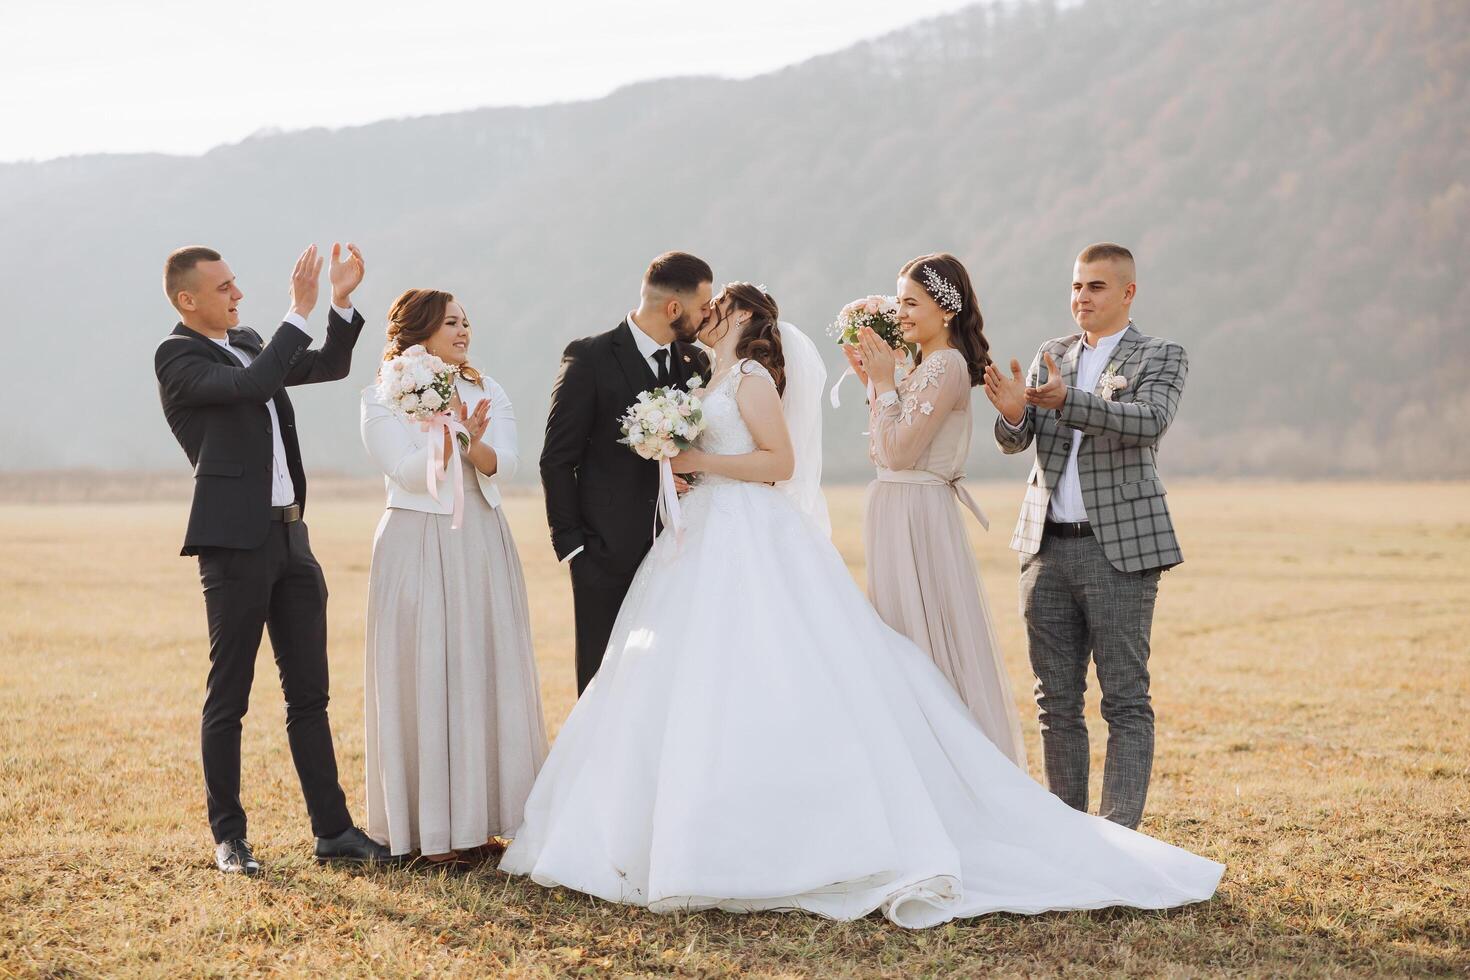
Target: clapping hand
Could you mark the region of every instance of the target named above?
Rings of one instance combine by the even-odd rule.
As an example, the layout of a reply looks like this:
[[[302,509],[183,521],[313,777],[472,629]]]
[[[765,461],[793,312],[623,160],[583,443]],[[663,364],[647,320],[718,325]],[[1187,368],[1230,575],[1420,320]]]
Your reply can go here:
[[[1027,387],[1025,396],[1028,403],[1044,409],[1060,410],[1066,401],[1066,387],[1064,386],[1061,373],[1050,354],[1046,353],[1043,358],[1048,371],[1048,381],[1039,387]]]
[[[1018,360],[1012,359],[1010,363],[1010,377],[1004,376],[994,363],[987,364],[984,375],[984,384],[987,397],[1006,420],[1012,425],[1019,425],[1023,418],[1027,401],[1027,390]]]
[[[863,361],[861,350],[859,344],[843,344],[842,350],[854,374],[865,387],[869,379]]]
[[[871,379],[875,389],[880,393],[895,390],[895,378],[897,361],[895,351],[875,331],[865,326],[859,333],[859,346],[867,376],[864,380]]]
[[[489,421],[490,399],[486,398],[481,400],[473,412],[468,412],[462,402],[456,397],[454,401],[458,421],[467,429],[471,446],[479,442],[487,430]]]
[[[304,318],[308,317],[315,306],[318,298],[320,273],[324,261],[317,256],[317,247],[313,244],[303,251],[293,270],[290,283],[291,310]]]
[[[340,243],[334,243],[332,250],[329,277],[332,288],[334,306],[344,309],[351,307],[351,297],[354,290],[362,281],[365,270],[365,264],[361,252],[355,244],[348,242],[347,247],[350,254],[346,260],[341,260],[342,248]]]

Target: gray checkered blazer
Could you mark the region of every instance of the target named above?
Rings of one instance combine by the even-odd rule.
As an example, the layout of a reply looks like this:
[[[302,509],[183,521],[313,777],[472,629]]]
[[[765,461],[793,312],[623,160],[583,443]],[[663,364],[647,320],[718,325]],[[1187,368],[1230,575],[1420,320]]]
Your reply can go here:
[[[1012,431],[998,415],[995,425],[996,442],[1006,454],[1020,453],[1035,442],[1037,455],[1010,547],[1026,555],[1039,551],[1051,493],[1057,485],[1068,461],[1074,429],[1085,433],[1078,452],[1078,471],[1085,508],[1094,534],[1112,565],[1125,573],[1170,567],[1183,561],[1156,468],[1157,447],[1176,412],[1188,372],[1187,352],[1179,344],[1143,334],[1131,324],[1117,345],[1104,373],[1123,374],[1129,384],[1110,401],[1095,393],[1071,389],[1060,412],[1027,406],[1019,431]],[[1050,353],[1069,388],[1076,379],[1082,337],[1080,333],[1044,342],[1027,373],[1027,385],[1036,385],[1043,353]]]

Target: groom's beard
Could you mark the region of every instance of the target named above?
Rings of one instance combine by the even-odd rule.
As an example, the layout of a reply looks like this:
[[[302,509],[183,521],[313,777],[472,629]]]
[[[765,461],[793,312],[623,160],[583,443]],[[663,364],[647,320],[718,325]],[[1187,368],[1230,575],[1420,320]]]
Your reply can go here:
[[[672,331],[678,341],[685,343],[691,343],[696,340],[702,327],[702,320],[697,322],[693,318],[688,311],[683,311],[670,325]]]

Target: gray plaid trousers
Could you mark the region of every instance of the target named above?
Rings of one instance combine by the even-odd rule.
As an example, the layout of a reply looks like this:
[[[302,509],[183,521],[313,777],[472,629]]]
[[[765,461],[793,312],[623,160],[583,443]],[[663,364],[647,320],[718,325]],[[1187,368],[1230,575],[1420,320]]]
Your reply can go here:
[[[1000,448],[1010,455],[1036,445],[1036,455],[1011,547],[1022,553],[1021,609],[1027,628],[1048,787],[1073,808],[1087,811],[1090,752],[1084,713],[1084,696],[1089,662],[1095,662],[1109,734],[1100,815],[1132,828],[1141,820],[1150,780],[1154,748],[1154,717],[1148,689],[1151,627],[1160,571],[1183,561],[1156,467],[1157,446],[1175,416],[1188,372],[1187,353],[1178,344],[1145,335],[1129,325],[1103,373],[1123,375],[1128,384],[1111,399],[1070,388],[1076,377],[1082,337],[1078,334],[1044,343],[1028,371],[1027,384],[1037,384],[1044,354],[1051,354],[1069,388],[1062,411],[1028,408],[1018,431],[997,418],[994,431]],[[1092,536],[1072,539],[1044,536],[1050,497],[1069,461],[1074,430],[1084,433],[1078,452],[1078,475]]]
[[[1101,711],[1109,732],[1099,815],[1133,829],[1140,823],[1150,781],[1154,749],[1154,715],[1148,688],[1151,624],[1160,570],[1132,574],[1115,569],[1092,536],[1072,539],[1047,536],[1037,554],[1022,556],[1021,609],[1027,628],[1029,656],[1036,679],[1035,689],[1047,787],[1067,804],[1086,813],[1089,799],[1090,746],[1084,713],[1084,697],[1089,660],[1094,661],[1102,694]]]

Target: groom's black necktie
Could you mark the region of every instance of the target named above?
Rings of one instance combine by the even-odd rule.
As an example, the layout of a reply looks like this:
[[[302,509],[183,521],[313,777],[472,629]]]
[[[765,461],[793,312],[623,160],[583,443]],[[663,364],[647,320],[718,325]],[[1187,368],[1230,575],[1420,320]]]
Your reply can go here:
[[[656,373],[658,386],[662,387],[666,387],[670,384],[671,378],[669,370],[668,359],[671,352],[666,348],[661,348],[653,353],[653,357],[658,363],[658,368]]]

